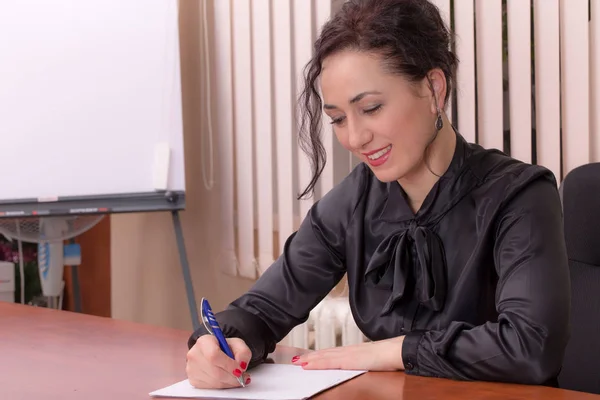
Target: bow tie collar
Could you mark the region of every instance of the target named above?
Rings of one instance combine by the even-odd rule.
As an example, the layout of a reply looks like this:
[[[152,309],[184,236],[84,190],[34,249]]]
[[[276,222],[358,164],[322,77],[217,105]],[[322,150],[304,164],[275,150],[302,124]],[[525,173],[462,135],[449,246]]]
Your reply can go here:
[[[417,288],[418,299],[422,305],[434,311],[440,311],[444,305],[446,294],[446,262],[442,243],[439,237],[425,226],[420,226],[413,220],[409,226],[389,236],[381,242],[375,251],[367,267],[364,280],[373,284],[392,287],[392,292],[382,311],[382,316],[390,313],[396,304],[405,295],[408,278],[412,271],[419,272],[420,284]]]

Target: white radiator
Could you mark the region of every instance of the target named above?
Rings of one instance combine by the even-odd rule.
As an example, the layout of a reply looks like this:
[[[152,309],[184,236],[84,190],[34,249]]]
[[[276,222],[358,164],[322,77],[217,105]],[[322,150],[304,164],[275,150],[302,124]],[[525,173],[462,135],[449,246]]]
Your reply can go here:
[[[315,350],[361,343],[368,340],[359,329],[355,322],[350,309],[348,298],[344,296],[336,297],[332,297],[328,296],[311,311],[308,321],[292,330],[292,332],[281,342],[283,344],[295,347]]]

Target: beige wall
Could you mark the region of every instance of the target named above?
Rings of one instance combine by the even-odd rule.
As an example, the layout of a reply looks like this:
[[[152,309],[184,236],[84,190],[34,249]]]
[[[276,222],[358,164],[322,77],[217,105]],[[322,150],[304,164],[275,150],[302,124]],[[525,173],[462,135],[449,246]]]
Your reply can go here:
[[[187,208],[181,217],[197,300],[204,296],[209,298],[215,311],[221,310],[229,302],[249,288],[253,281],[227,276],[219,272],[217,264],[219,244],[218,179],[212,191],[207,191],[203,185],[200,154],[201,145],[200,134],[206,127],[203,81],[204,69],[200,51],[202,38],[201,3],[197,0],[181,1],[180,22],[183,102],[185,158],[186,162]],[[192,329],[174,234],[172,220],[169,213],[148,214],[114,215],[111,222],[112,314],[114,318],[186,329]]]

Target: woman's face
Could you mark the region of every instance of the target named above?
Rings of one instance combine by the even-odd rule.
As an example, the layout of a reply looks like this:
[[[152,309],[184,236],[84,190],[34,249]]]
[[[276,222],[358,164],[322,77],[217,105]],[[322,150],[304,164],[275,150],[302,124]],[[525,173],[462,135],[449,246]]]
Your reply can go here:
[[[427,78],[421,83],[411,83],[402,76],[385,71],[377,55],[349,50],[333,54],[324,60],[321,78],[321,87],[325,112],[330,118],[337,138],[341,144],[369,166],[380,181],[389,182],[402,179],[424,167],[423,157],[426,148],[435,135],[435,122],[437,115],[437,108]],[[432,83],[437,90],[446,86],[440,81],[444,77],[439,75],[433,76]],[[443,99],[443,92],[438,92],[438,98]],[[440,102],[440,109],[444,105]]]

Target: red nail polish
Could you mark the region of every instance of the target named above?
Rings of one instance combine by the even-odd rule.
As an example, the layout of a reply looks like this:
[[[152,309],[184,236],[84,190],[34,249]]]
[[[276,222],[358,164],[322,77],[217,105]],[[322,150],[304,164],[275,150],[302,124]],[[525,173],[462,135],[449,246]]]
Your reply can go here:
[[[251,379],[252,378],[248,377],[245,382],[246,385],[250,384],[251,380]]]
[[[301,366],[303,367],[307,365],[309,363],[305,362],[300,364],[302,365]]]
[[[242,373],[239,369],[235,369],[233,372],[234,376],[239,377],[243,374]]]
[[[294,363],[294,362],[298,361],[299,357],[300,356],[294,356],[292,359],[292,363]]]
[[[244,361],[243,360],[240,364],[241,369],[244,370],[247,368],[247,363]]]

